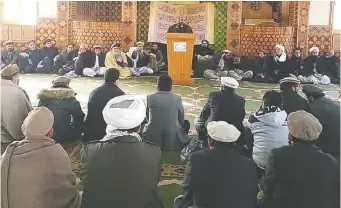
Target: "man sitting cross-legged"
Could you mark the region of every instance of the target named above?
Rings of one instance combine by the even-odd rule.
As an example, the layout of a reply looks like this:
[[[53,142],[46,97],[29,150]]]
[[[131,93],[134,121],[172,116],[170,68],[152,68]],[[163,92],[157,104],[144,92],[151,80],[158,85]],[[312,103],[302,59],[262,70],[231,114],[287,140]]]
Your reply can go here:
[[[19,54],[17,50],[15,50],[14,46],[14,42],[12,41],[7,41],[5,42],[6,48],[3,52],[2,50],[1,52],[0,69],[8,65],[18,64]]]
[[[125,53],[121,51],[121,44],[119,43],[113,43],[111,47],[111,51],[109,51],[106,53],[105,64],[106,68],[114,68],[118,70],[120,75],[120,79],[126,79],[130,77],[131,75],[130,69],[128,68],[128,64],[127,57]]]
[[[82,200],[82,208],[106,207],[135,208],[141,207],[156,208],[162,208],[163,206],[158,196],[157,189],[161,172],[161,149],[156,145],[149,142],[143,142],[139,134],[141,124],[146,116],[146,107],[143,100],[130,95],[124,95],[113,98],[108,102],[103,111],[103,115],[104,119],[107,124],[106,135],[103,139],[87,143],[84,146],[82,157],[83,164],[81,174],[81,179],[84,183],[84,190]]]
[[[181,150],[189,141],[187,134],[190,128],[190,124],[188,120],[184,120],[184,110],[181,97],[172,93],[171,91],[172,87],[172,79],[167,75],[161,75],[158,79],[158,92],[147,96],[147,104],[148,114],[147,123],[144,129],[143,136],[146,140],[152,141],[160,146],[162,150],[170,151],[175,150]]]
[[[252,160],[235,152],[235,143],[241,134],[236,127],[223,121],[213,122],[208,123],[207,128],[212,147],[210,150],[204,150],[200,152],[192,154],[189,161],[186,166],[185,175],[183,186],[184,192],[184,196],[180,196],[175,199],[174,208],[187,208],[191,206],[207,208],[255,208],[257,203],[256,199],[258,190],[257,183],[257,166]]]
[[[53,72],[54,57],[58,55],[58,49],[52,44],[52,40],[50,39],[48,39],[43,42],[44,44],[44,46],[41,51],[42,53],[43,59],[38,65],[36,69],[36,72],[39,73],[46,73],[48,74]]]
[[[165,68],[166,64],[165,64],[163,55],[161,51],[158,47],[158,44],[153,42],[151,50],[149,51],[150,57],[149,67],[153,69],[154,72],[157,72],[163,70]]]
[[[38,65],[43,59],[43,57],[42,53],[40,49],[36,48],[36,42],[33,40],[32,40],[28,42],[28,49],[27,49],[19,54],[19,67],[21,71],[21,72],[28,73],[35,73]]]
[[[137,49],[138,50],[133,51],[132,54],[127,53],[128,59],[128,64],[131,71],[134,76],[139,76],[142,74],[152,74],[154,73],[153,69],[149,68],[148,66],[150,62],[151,57],[155,58],[157,56],[154,54],[148,54],[143,50],[144,44],[144,43],[140,41],[136,43]]]
[[[292,113],[288,116],[287,121],[289,132],[290,145],[274,149],[269,160],[269,168],[266,172],[264,177],[259,186],[264,195],[263,202],[265,208],[320,208],[324,207],[333,208],[340,208],[340,167],[336,160],[329,155],[324,153],[312,143],[319,137],[322,130],[322,126],[316,117],[302,110]]]
[[[57,142],[63,144],[69,144],[78,140],[79,140],[83,129],[84,114],[82,110],[79,102],[76,98],[76,92],[68,86],[72,79],[70,79],[64,76],[61,76],[54,79],[52,83],[54,85],[48,89],[43,89],[39,92],[38,96],[39,102],[38,106],[44,106],[48,108],[53,112],[55,119],[53,129],[54,127],[54,134],[52,138]]]
[[[92,48],[94,48],[94,52],[92,58],[92,60],[94,64],[94,66],[90,68],[84,68],[83,72],[84,76],[92,77],[97,76],[103,76],[107,68],[105,66],[105,55],[102,51],[102,47],[98,45],[96,45]]]
[[[45,107],[38,107],[29,113],[22,125],[22,131],[26,138],[21,141],[16,141],[10,144],[1,158],[1,207],[4,208],[45,208],[49,207],[60,208],[80,208],[81,198],[77,190],[76,177],[72,172],[71,163],[69,157],[62,147],[52,139],[54,118],[53,113]]]
[[[124,92],[118,87],[117,83],[120,75],[118,70],[114,68],[110,68],[106,70],[104,77],[105,82],[99,87],[92,91],[89,97],[88,106],[87,116],[85,122],[84,134],[83,141],[88,142],[86,141],[100,140],[105,136],[106,132],[106,127],[107,125],[104,120],[102,112],[105,106],[111,99],[124,94]]]

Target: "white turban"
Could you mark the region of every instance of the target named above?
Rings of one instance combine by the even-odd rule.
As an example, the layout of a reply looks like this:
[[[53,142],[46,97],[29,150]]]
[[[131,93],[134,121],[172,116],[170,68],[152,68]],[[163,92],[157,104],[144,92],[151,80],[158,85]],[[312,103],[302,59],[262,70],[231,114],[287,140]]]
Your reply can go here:
[[[279,48],[282,52],[285,52],[285,49],[283,45],[279,45],[279,44],[275,46],[275,48]]]
[[[223,50],[223,53],[231,53],[231,51],[226,49],[227,50]]]
[[[309,49],[310,54],[311,53],[315,50],[317,50],[319,53],[319,48],[315,46]]]
[[[224,86],[235,89],[238,88],[239,85],[238,81],[231,77],[221,77],[221,84]]]
[[[214,140],[222,142],[230,142],[228,143],[234,142],[238,139],[240,135],[240,131],[233,125],[226,123],[228,122],[222,121],[212,121],[207,124],[207,130],[210,137]]]
[[[118,130],[116,129],[125,130],[135,128],[141,124],[145,118],[146,114],[146,106],[143,101],[143,100],[133,95],[124,95],[113,98],[109,101],[103,110],[103,117],[108,126],[107,125],[107,130]]]

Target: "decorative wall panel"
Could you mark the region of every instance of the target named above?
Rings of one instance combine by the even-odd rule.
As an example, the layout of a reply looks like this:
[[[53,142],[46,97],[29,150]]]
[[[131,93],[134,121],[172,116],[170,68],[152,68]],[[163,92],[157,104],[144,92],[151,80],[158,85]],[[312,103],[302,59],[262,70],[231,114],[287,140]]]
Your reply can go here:
[[[215,16],[214,23],[214,44],[212,47],[216,52],[220,52],[225,49],[226,49],[226,36],[227,16],[227,2],[225,1],[214,1]]]
[[[227,36],[226,41],[226,45],[228,49],[234,52],[236,52],[240,50],[240,31],[242,20],[242,1],[228,1],[227,24],[227,30],[226,34]]]
[[[242,15],[243,19],[256,19],[260,18],[265,19],[272,19],[273,15],[273,9],[271,5],[263,1],[246,1],[242,3]]]
[[[79,21],[72,21],[72,38],[73,36],[72,42],[77,45],[79,45],[83,43],[87,44],[91,49],[95,45],[101,45],[106,53],[109,49],[113,42],[121,42],[123,36],[122,32],[122,28],[123,24],[116,22],[99,22]]]
[[[137,12],[137,2],[135,1],[133,2],[129,1],[126,1],[122,2],[122,22],[123,24],[122,29],[122,33],[123,35],[121,43],[123,48],[127,50],[132,46],[134,46],[134,45],[136,41],[136,34],[137,28],[136,30]]]
[[[95,11],[96,17],[96,21],[121,21],[122,15],[122,2],[120,1],[96,1],[95,4],[96,6]]]
[[[136,37],[137,35],[137,41],[142,41],[146,43],[147,43],[148,39],[149,22],[150,12],[150,2],[146,1],[138,1],[137,4],[137,32]]]
[[[340,32],[336,32],[338,33],[333,33],[332,36],[332,48],[334,51],[336,56],[339,57],[340,57]]]
[[[297,46],[297,34],[298,18],[298,2],[296,1],[290,1],[289,4],[289,26],[293,26],[294,28],[294,44],[296,48]]]
[[[321,51],[324,51],[332,47],[332,27],[330,26],[324,26],[314,25],[310,25],[308,31],[308,48],[315,46],[319,47]]]
[[[302,54],[306,56],[308,52],[308,32],[309,14],[309,10],[310,2],[308,1],[299,1],[298,4],[298,12],[297,31],[297,43],[296,45],[302,49]]]
[[[74,7],[70,8],[74,10],[72,18],[72,20],[83,21],[96,21],[96,2],[94,1],[76,1],[72,3],[74,3]]]
[[[293,27],[286,27],[254,26],[242,26],[241,31],[241,42],[240,51],[246,56],[257,56],[260,49],[262,49],[271,52],[276,44],[280,44],[284,46],[288,54],[290,55],[294,47],[294,43],[293,40],[295,35]]]
[[[59,49],[63,50],[65,48],[69,41],[69,26],[70,18],[69,14],[70,10],[70,2],[64,1],[58,1],[57,23],[57,31],[56,29],[57,37],[57,41],[56,45]]]

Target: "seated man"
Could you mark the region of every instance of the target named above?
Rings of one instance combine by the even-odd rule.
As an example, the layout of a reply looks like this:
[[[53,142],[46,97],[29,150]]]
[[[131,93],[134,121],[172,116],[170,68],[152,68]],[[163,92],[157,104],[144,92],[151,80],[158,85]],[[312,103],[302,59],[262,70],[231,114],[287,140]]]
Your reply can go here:
[[[111,47],[111,51],[109,51],[106,53],[105,62],[105,67],[108,68],[114,68],[120,71],[120,79],[126,79],[130,77],[131,75],[130,69],[128,68],[128,64],[127,57],[125,53],[121,51],[121,44],[119,43],[113,43]]]
[[[147,54],[143,49],[144,45],[144,43],[140,41],[136,43],[137,49],[130,54],[127,53],[128,59],[128,66],[129,66],[131,71],[134,76],[139,76],[142,74],[153,74],[153,69],[149,68],[148,65],[150,61],[150,57],[155,55],[151,54]]]
[[[163,208],[162,203],[158,196],[157,189],[161,173],[161,152],[158,146],[149,142],[143,142],[139,134],[141,124],[146,116],[146,106],[142,100],[130,95],[124,95],[113,98],[108,102],[103,111],[103,115],[104,119],[107,124],[106,135],[103,139],[87,143],[84,146],[82,157],[83,166],[81,172],[81,179],[84,184],[84,191],[82,197],[82,208],[109,207],[133,208],[144,207]]]
[[[164,69],[166,65],[165,66],[164,58],[162,54],[161,50],[158,49],[158,44],[153,42],[151,50],[149,51],[150,57],[149,67],[153,69],[154,72],[156,72],[160,71]]]
[[[79,53],[78,57],[75,58],[75,69],[74,73],[78,76],[83,76],[83,70],[86,68],[91,68],[93,67],[95,63],[93,57],[93,52],[90,51],[87,44],[81,44],[79,50],[78,55]]]
[[[268,162],[270,154],[272,149],[280,147],[288,144],[288,128],[286,122],[287,115],[283,109],[281,94],[275,91],[267,91],[263,97],[263,101],[262,105],[259,110],[255,113],[250,115],[245,130],[245,138],[247,147],[252,153],[252,157],[253,159],[261,169],[268,169]],[[259,171],[261,173],[264,171]],[[259,177],[261,177],[260,173]]]
[[[118,87],[117,83],[120,75],[118,70],[114,68],[110,68],[106,70],[104,77],[105,82],[100,86],[92,91],[89,97],[88,104],[87,116],[85,121],[84,134],[83,141],[88,142],[88,141],[99,140],[103,138],[106,134],[106,127],[107,125],[104,120],[102,112],[105,106],[111,99],[124,94],[124,92]]]
[[[48,39],[43,42],[45,46],[41,50],[43,58],[43,61],[41,61],[36,70],[37,73],[52,73],[53,69],[54,59],[58,54],[58,50],[54,45],[53,47],[51,39]]]
[[[227,72],[231,66],[233,62],[233,55],[231,51],[227,50],[223,50],[223,53],[221,54],[215,55],[213,58],[212,66],[208,69],[204,71],[204,77],[208,78],[209,79],[218,79],[221,77],[225,77],[227,76]]]
[[[6,50],[2,51],[1,54],[1,62],[0,68],[2,68],[8,65],[18,64],[19,54],[14,48],[14,42],[12,41],[7,41],[5,42],[6,48]]]
[[[326,97],[322,89],[312,85],[304,85],[302,91],[307,97],[312,114],[317,118],[323,127],[323,130],[315,144],[318,147],[324,152],[329,154],[335,158],[339,163],[340,159],[340,102],[334,101]]]
[[[294,75],[296,77],[304,75],[304,64],[305,58],[301,56],[301,49],[299,48],[295,48],[293,52],[293,56],[290,59],[290,66],[292,69],[292,75]]]
[[[268,66],[269,68],[269,75],[277,84],[279,81],[279,80],[290,76],[291,73],[292,75],[292,70],[290,66],[289,57],[286,53],[285,50],[284,46],[280,45],[276,45],[274,48],[274,55],[270,56],[268,60],[269,60]]]
[[[238,141],[237,140],[238,147],[241,151],[244,146],[244,128],[242,123],[244,119],[245,115],[245,99],[235,93],[235,89],[238,88],[239,84],[236,80],[230,77],[221,77],[221,91],[211,92],[209,95],[207,103],[204,107],[200,115],[194,120],[194,124],[199,135],[199,139],[204,141],[207,146],[206,135],[206,131],[205,131],[207,123],[214,121],[225,121],[235,126],[242,134]]]
[[[192,64],[192,67],[194,75],[197,76],[201,77],[204,75],[204,71],[208,69],[212,66],[212,59],[214,52],[214,50],[210,49],[209,46],[209,41],[207,40],[202,40],[201,45],[197,46],[194,47],[194,52]]]
[[[35,73],[38,65],[43,59],[43,56],[41,50],[36,48],[36,42],[33,40],[32,40],[28,42],[28,49],[27,49],[23,52],[19,54],[19,66],[21,71],[25,73]]]
[[[172,84],[172,79],[167,75],[161,75],[158,79],[158,92],[147,96],[147,107],[148,113],[147,124],[146,124],[143,132],[143,136],[146,140],[151,141],[159,145],[161,149],[167,151],[180,150],[190,141],[187,135],[190,128],[190,124],[188,120],[184,120],[184,110],[181,97],[172,93],[171,94]]]
[[[325,76],[326,71],[326,67],[325,58],[320,56],[319,55],[319,51],[320,52],[318,47],[311,47],[313,48],[309,49],[310,56],[309,56],[305,59],[304,68],[304,73],[302,76],[298,76],[298,78],[301,82],[302,83],[323,84],[330,84],[330,79],[326,74]]]
[[[74,70],[75,66],[74,65],[74,60],[78,55],[78,51],[76,50],[74,50],[74,48],[73,44],[68,44],[66,50],[62,51],[60,54],[55,57],[54,62],[53,69],[53,73],[56,73],[62,76]]]
[[[235,143],[241,134],[236,127],[223,121],[211,121],[207,126],[208,134],[213,147],[209,150],[205,150],[192,154],[186,168],[184,182],[183,181],[184,196],[180,196],[176,198],[174,208],[187,208],[191,206],[197,207],[214,208],[256,208],[257,202],[256,200],[258,191],[257,168],[256,164],[250,159],[234,151]]]
[[[250,63],[248,58],[244,56],[243,56],[239,53],[234,53],[233,56],[233,61],[230,67],[227,72],[227,76],[231,77],[239,81],[240,80],[251,80],[253,76],[253,73],[250,69]]]
[[[310,112],[310,108],[308,103],[307,100],[298,94],[298,89],[300,82],[299,80],[293,77],[288,77],[281,80],[280,81],[280,89],[283,101],[283,109],[286,111],[287,115],[288,115],[293,112],[300,110],[304,110],[308,112]]]
[[[9,65],[1,70],[1,115],[1,155],[8,145],[13,141],[22,140],[24,136],[21,130],[21,126],[24,120],[32,109],[31,103],[27,94],[19,85],[20,76],[19,72],[19,68],[15,65]]]
[[[30,113],[22,124],[22,128],[25,139],[21,141],[16,141],[10,144],[4,154],[2,155],[0,163],[1,167],[1,208],[17,208],[21,207],[32,208],[44,207],[65,208],[80,208],[81,198],[77,190],[76,177],[72,171],[71,164],[69,157],[62,147],[54,142],[51,138],[53,134],[53,129],[54,117],[52,112],[48,109],[44,107],[39,107],[30,112]]]
[[[322,126],[316,117],[304,111],[298,111],[288,115],[287,122],[290,134],[289,139],[292,144],[272,150],[272,154],[269,161],[270,167],[266,172],[264,177],[260,183],[260,188],[264,195],[264,208],[271,208],[275,207],[282,208],[322,208],[320,207],[336,208],[340,208],[340,167],[336,160],[329,155],[324,153],[312,143],[319,137],[322,130]]]
[[[268,52],[264,50],[260,50],[257,57],[253,60],[252,61],[252,65],[251,63],[250,67],[254,75],[253,77],[253,81],[257,82],[268,83],[273,83],[274,81],[272,77],[270,76],[271,72],[267,71],[269,70],[268,66],[269,60]]]
[[[38,106],[44,106],[48,108],[53,112],[54,116],[54,126],[53,124],[54,133],[52,137],[56,142],[63,144],[69,144],[79,140],[82,133],[83,129],[84,114],[82,110],[79,102],[75,97],[76,93],[69,87],[70,79],[63,76],[61,76],[54,79],[52,88],[48,89],[42,89],[38,94],[39,103]]]
[[[326,71],[326,75],[330,77],[331,81],[331,83],[336,84],[340,84],[340,58],[336,57],[334,53],[334,50],[328,50],[325,57]]]
[[[98,45],[93,46],[94,50],[92,60],[93,58],[94,66],[90,68],[84,68],[83,72],[84,76],[92,77],[97,76],[103,76],[107,68],[105,66],[105,55],[102,51],[102,47]]]

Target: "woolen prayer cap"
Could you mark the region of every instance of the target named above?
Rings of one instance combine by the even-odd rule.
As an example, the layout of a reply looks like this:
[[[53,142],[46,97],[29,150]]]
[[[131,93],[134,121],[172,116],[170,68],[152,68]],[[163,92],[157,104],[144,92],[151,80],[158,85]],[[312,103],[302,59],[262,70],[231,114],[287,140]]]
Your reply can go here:
[[[318,119],[311,114],[306,112],[307,111],[300,110],[289,114],[288,118],[287,119],[287,125],[290,133],[296,138],[302,140],[309,141],[316,140],[319,136],[321,133],[323,128]]]
[[[102,46],[98,45],[94,45],[93,48],[96,49],[102,49]]]
[[[60,76],[56,78],[52,81],[53,86],[56,86],[65,85],[65,86],[71,82],[71,79],[65,76]]]
[[[222,142],[227,142],[229,143],[237,141],[240,135],[240,131],[233,125],[226,123],[228,122],[222,121],[211,121],[213,122],[209,122],[207,126],[207,131],[210,137],[214,140]]]
[[[287,77],[282,79],[279,81],[280,84],[285,83],[291,83],[300,84],[300,82],[297,78],[291,77]]]
[[[8,65],[2,69],[0,73],[1,73],[1,78],[4,79],[13,79],[11,78],[18,74],[19,74],[20,71],[18,66],[16,65]]]
[[[54,122],[54,116],[53,114],[48,108],[44,107],[37,107],[29,113],[25,120],[24,120],[23,124],[21,128],[24,135],[28,137],[41,136],[45,136],[52,129]]]
[[[9,40],[5,42],[5,45],[9,45],[14,44],[14,42],[10,40]]]
[[[107,130],[114,130],[118,129],[122,130],[126,130],[134,128],[138,126],[142,123],[145,118],[146,114],[146,106],[143,101],[143,100],[135,96],[131,95],[123,95],[114,98],[109,101],[103,110],[103,117],[108,126],[107,125]]]
[[[140,41],[139,40],[136,44],[136,46],[140,45],[144,46],[144,42]]]
[[[275,46],[275,48],[279,48],[282,52],[285,52],[285,49],[283,45],[278,44],[278,45]]]
[[[319,88],[313,85],[305,85],[302,87],[302,91],[305,95],[310,96],[314,96],[325,95],[322,89]]]
[[[111,48],[118,47],[119,47],[120,49],[121,45],[118,41],[117,43],[113,43],[111,46]]]
[[[231,88],[235,89],[238,88],[239,85],[238,81],[231,77],[221,77],[221,85]]]
[[[224,52],[222,53],[231,53],[231,51],[226,49],[222,51]]]

